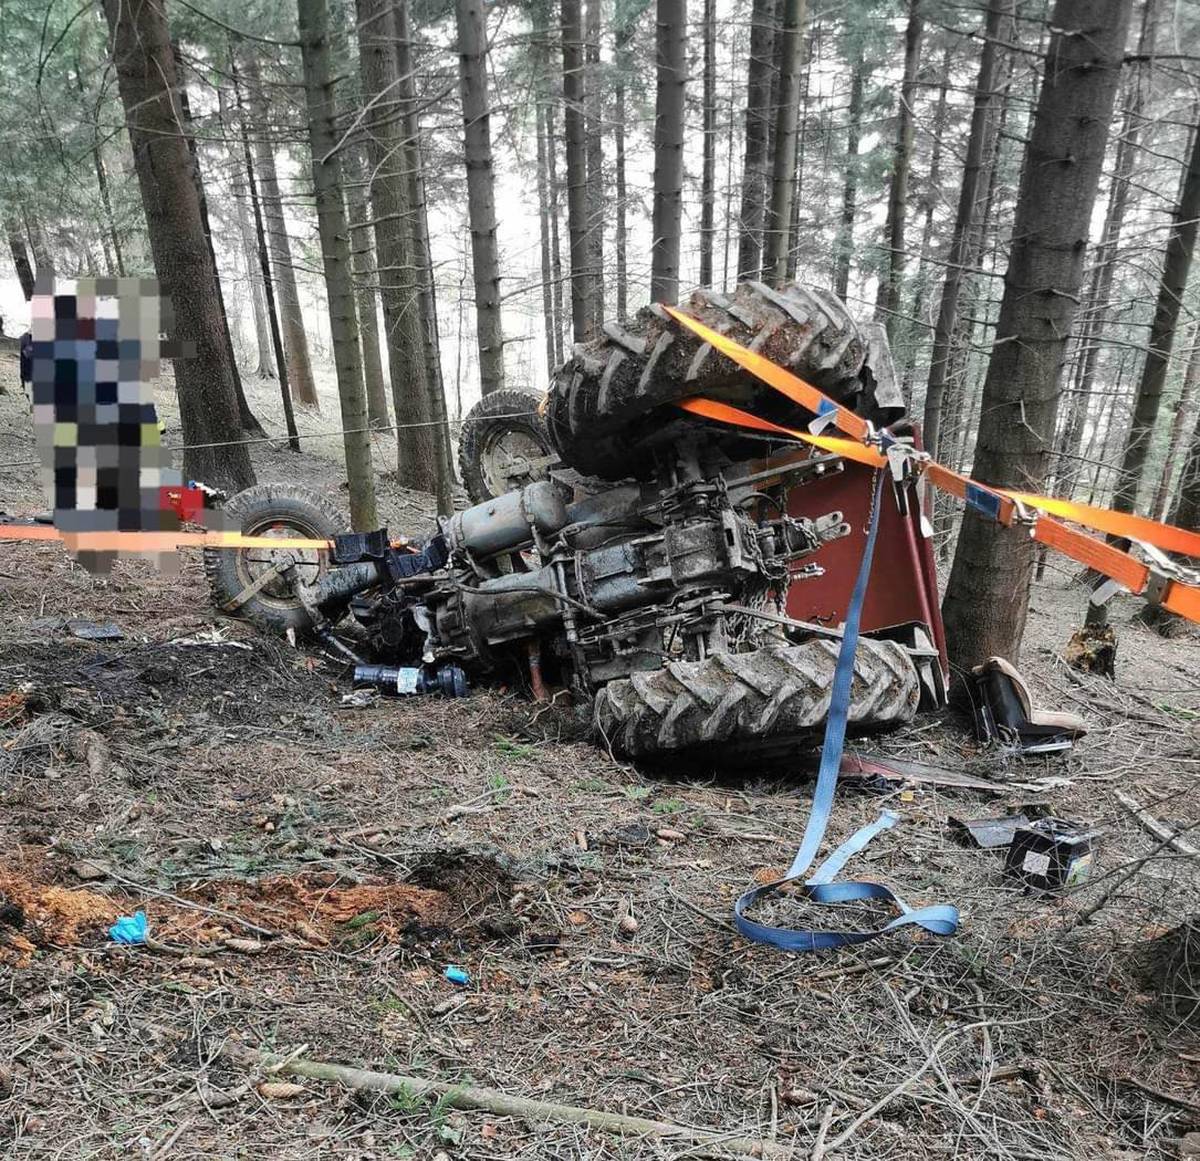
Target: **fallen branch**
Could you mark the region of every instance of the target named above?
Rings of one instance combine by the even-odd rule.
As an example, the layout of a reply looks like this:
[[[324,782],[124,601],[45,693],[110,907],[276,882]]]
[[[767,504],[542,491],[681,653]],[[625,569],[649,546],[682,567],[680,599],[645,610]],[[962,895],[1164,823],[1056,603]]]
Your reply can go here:
[[[645,1118],[515,1096],[494,1089],[438,1082],[418,1077],[372,1071],[344,1065],[325,1063],[250,1049],[236,1044],[225,1044],[220,1053],[240,1063],[262,1067],[274,1074],[285,1073],[308,1078],[335,1082],[352,1089],[435,1098],[442,1106],[491,1112],[496,1115],[516,1117],[532,1123],[578,1123],[602,1131],[683,1142],[720,1154],[784,1161],[793,1156],[791,1149],[762,1139],[741,1137]]]
[[[1144,830],[1180,854],[1191,856],[1200,855],[1200,851],[1187,842],[1163,823],[1152,815],[1135,800],[1122,792],[1116,790],[1115,797],[1135,818]]]

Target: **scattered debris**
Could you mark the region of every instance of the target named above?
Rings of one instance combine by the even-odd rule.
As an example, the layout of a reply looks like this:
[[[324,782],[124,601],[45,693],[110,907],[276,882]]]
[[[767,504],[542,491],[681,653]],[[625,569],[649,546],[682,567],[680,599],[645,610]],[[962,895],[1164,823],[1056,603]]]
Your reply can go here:
[[[1064,660],[1074,669],[1115,680],[1115,660],[1117,648],[1117,640],[1114,627],[1107,623],[1102,626],[1084,626],[1073,633],[1064,650]]]
[[[112,622],[105,622],[99,623],[83,619],[72,619],[65,622],[65,627],[70,634],[78,639],[98,641],[112,641],[124,639],[125,635],[118,625]]]
[[[144,911],[139,910],[132,916],[121,916],[109,927],[109,937],[116,943],[128,945],[140,945],[146,943],[148,935],[148,921]]]
[[[994,741],[1015,754],[1032,754],[1053,752],[1069,749],[1088,729],[1079,715],[1034,709],[1026,681],[1011,663],[1000,657],[992,657],[972,670],[976,694],[975,703],[976,732],[981,741]]]
[[[1193,846],[1148,812],[1136,800],[1117,790],[1115,797],[1138,821],[1147,832],[1167,845],[1178,853],[1193,857],[1200,855],[1200,850]]]
[[[888,790],[905,783],[924,784],[953,789],[974,790],[996,795],[1008,793],[1010,786],[989,780],[964,774],[944,768],[917,762],[847,753],[842,756],[840,774],[867,786],[876,780],[883,780]]]
[[[191,636],[170,640],[164,644],[168,647],[229,648],[248,651],[252,651],[252,646],[246,642],[236,641],[227,638],[218,628],[214,626],[206,632],[199,632]]]
[[[968,845],[973,845],[979,849],[989,850],[1010,846],[1018,828],[1028,826],[1035,818],[1044,817],[1047,812],[1044,808],[1039,811],[1035,808],[1028,807],[1018,812],[1000,816],[980,819],[963,819],[952,817],[948,820],[949,828]]]
[[[341,696],[340,703],[341,708],[368,708],[380,700],[380,695],[378,690],[370,688],[360,688]]]
[[[1087,879],[1093,860],[1095,847],[1099,832],[1087,830],[1080,824],[1052,817],[1044,817],[1016,830],[1005,861],[1004,874],[1023,880],[1026,885],[1037,890],[1052,891],[1077,885]]]

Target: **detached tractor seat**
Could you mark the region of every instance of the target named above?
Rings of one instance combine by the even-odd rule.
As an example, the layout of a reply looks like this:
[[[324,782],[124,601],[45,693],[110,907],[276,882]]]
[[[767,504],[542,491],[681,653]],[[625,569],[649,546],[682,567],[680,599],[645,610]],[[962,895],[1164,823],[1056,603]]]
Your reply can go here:
[[[1066,749],[1087,732],[1086,722],[1076,714],[1034,709],[1029,688],[1019,671],[1005,658],[992,657],[972,670],[977,694],[975,709],[977,732],[981,740],[996,740],[1023,753],[1047,752]]]

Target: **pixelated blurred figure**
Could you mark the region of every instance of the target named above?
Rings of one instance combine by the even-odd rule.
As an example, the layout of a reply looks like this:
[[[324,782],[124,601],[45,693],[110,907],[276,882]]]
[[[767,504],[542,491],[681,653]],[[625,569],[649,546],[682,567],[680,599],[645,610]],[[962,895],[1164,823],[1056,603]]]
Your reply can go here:
[[[117,555],[147,555],[144,547],[135,544],[129,551],[101,534],[119,532],[176,532],[183,514],[190,518],[195,499],[171,465],[153,400],[153,383],[160,371],[161,302],[155,280],[99,278],[55,285],[48,294],[41,287],[31,301],[31,339],[28,364],[34,423],[49,503],[65,544],[91,573],[107,573]],[[149,553],[160,567],[177,568],[174,552]]]

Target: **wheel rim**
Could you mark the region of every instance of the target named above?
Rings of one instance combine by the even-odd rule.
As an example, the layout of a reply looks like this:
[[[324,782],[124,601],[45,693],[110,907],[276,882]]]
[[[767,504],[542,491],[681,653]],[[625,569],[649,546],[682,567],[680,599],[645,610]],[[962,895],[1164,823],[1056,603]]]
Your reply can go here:
[[[509,491],[515,483],[527,483],[543,477],[545,473],[534,466],[533,461],[544,460],[551,452],[532,430],[521,428],[509,428],[492,434],[485,442],[480,457],[480,467],[486,486],[493,496]]]
[[[236,558],[237,579],[244,589],[260,580],[264,572],[287,559],[296,561],[297,576],[306,584],[314,584],[329,566],[328,551],[311,549],[283,549],[249,548],[238,552]],[[324,532],[310,523],[292,516],[285,518],[266,516],[249,523],[242,530],[243,535],[272,538],[326,539]],[[300,605],[280,575],[275,575],[258,590],[258,599],[282,608],[296,608]]]

